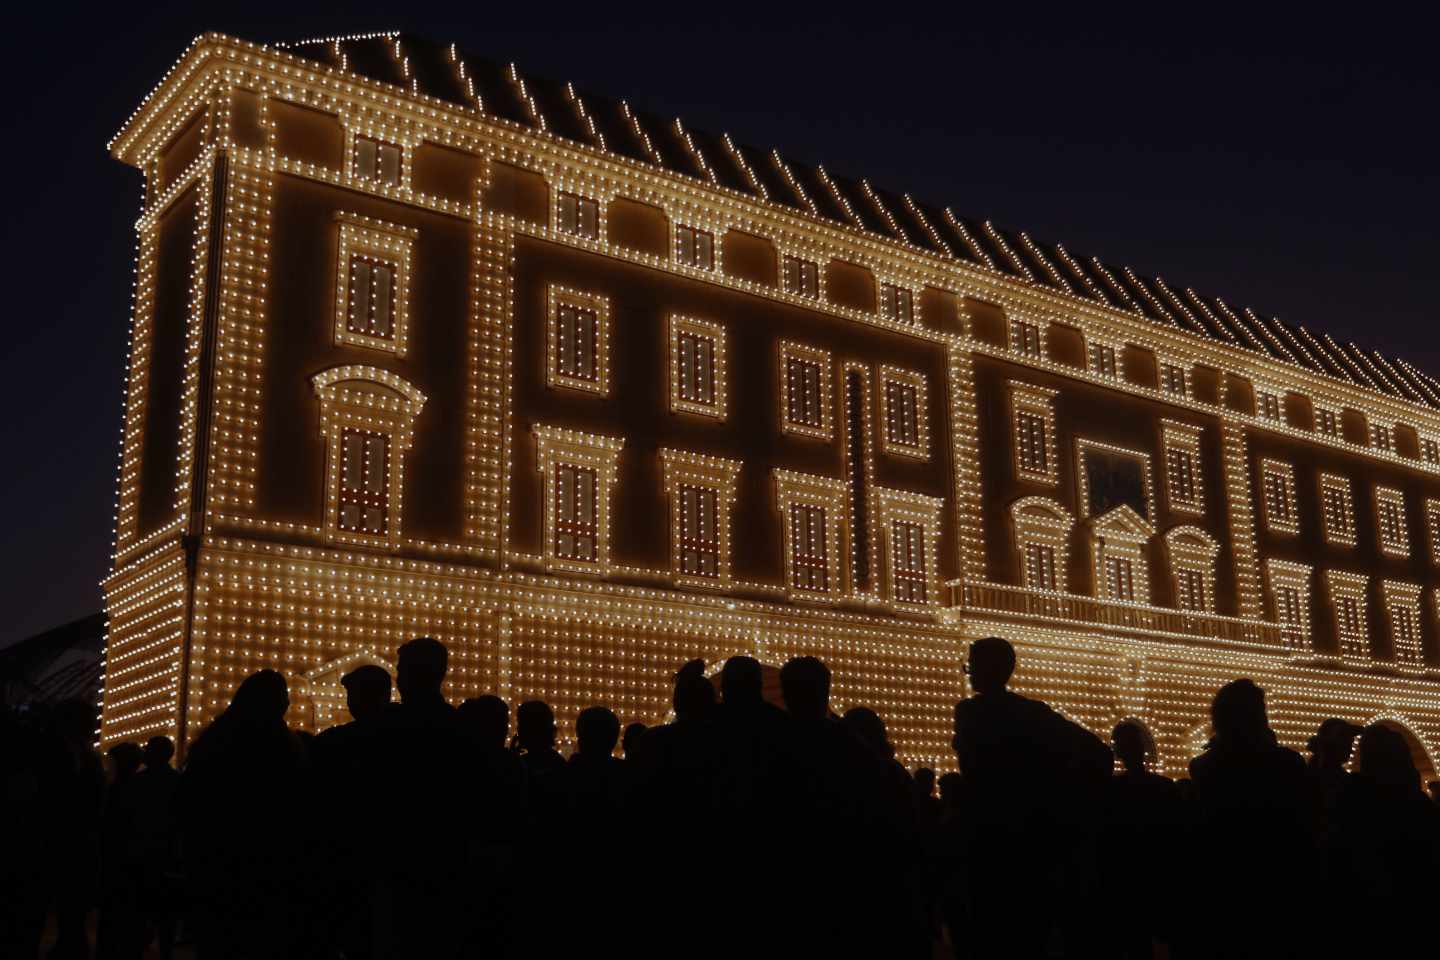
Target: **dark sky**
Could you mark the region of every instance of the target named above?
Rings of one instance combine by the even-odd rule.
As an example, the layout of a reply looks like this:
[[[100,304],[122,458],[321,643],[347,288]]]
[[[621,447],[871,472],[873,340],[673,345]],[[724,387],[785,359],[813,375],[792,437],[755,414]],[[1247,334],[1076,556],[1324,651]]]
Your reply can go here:
[[[1437,244],[1436,121],[1440,84],[1423,29],[1360,7],[1331,24],[1314,7],[1301,19],[1228,18],[1213,5],[1151,5],[1140,12],[1054,18],[1037,4],[989,14],[963,3],[954,15],[882,25],[883,3],[862,15],[683,3],[655,10],[597,2],[584,14],[540,3],[447,5],[430,14],[417,2],[294,15],[295,4],[249,3],[249,17],[200,14],[201,5],[112,5],[109,14],[63,5],[11,28],[4,120],[10,195],[5,221],[10,280],[4,356],[1,499],[6,508],[0,644],[97,610],[110,548],[139,174],[106,156],[107,140],[198,32],[215,29],[261,42],[395,27],[424,35],[668,115],[923,197],[1197,289],[1396,354],[1440,374],[1440,338],[1434,330]],[[726,15],[688,19],[674,10],[703,7]]]

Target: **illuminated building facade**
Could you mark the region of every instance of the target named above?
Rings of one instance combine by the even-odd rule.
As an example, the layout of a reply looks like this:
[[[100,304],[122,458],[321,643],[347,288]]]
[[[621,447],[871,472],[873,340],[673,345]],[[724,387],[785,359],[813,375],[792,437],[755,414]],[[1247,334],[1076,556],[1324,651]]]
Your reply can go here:
[[[554,703],[566,730],[579,707],[606,702],[625,720],[663,718],[678,663],[748,653],[771,665],[810,652],[831,664],[838,704],[876,707],[905,762],[947,766],[965,642],[995,632],[1016,639],[1023,661],[1017,684],[1103,735],[1122,717],[1142,720],[1171,773],[1205,741],[1209,697],[1226,679],[1251,675],[1268,690],[1277,732],[1296,746],[1328,715],[1400,725],[1427,770],[1440,737],[1440,383],[1406,364],[915,199],[803,164],[407,36],[377,35],[270,48],[209,34],[198,39],[115,137],[112,154],[145,172],[112,574],[104,581],[110,619],[101,728],[106,742],[161,732],[190,739],[253,670],[272,666],[290,677],[296,722],[322,727],[344,711],[337,677],[359,661],[391,665],[399,642],[429,633],[451,648],[451,700],[487,692]]]

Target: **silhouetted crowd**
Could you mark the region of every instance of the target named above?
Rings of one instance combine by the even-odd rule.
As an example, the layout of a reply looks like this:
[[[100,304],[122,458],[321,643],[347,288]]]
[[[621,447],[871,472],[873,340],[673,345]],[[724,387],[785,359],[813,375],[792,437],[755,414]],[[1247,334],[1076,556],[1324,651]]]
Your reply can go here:
[[[399,648],[394,702],[388,672],[364,665],[343,677],[352,721],[314,736],[287,728],[288,689],[280,673],[263,669],[241,682],[230,704],[194,741],[179,772],[166,737],[95,752],[93,707],[67,703],[36,724],[6,713],[5,956],[36,957],[48,919],[53,958],[89,957],[93,909],[94,956],[130,960],[153,950],[168,960],[179,935],[204,959],[634,956],[1067,958],[1409,956],[1413,940],[1430,936],[1440,865],[1440,807],[1424,793],[1405,738],[1391,727],[1326,720],[1309,743],[1310,760],[1280,745],[1267,720],[1264,691],[1246,678],[1227,683],[1212,699],[1213,737],[1179,782],[1149,770],[1147,732],[1133,721],[1115,727],[1112,747],[1041,702],[1008,691],[1016,653],[999,637],[974,642],[965,663],[973,695],[955,706],[956,773],[902,767],[878,713],[863,706],[832,713],[829,669],[815,657],[796,657],[780,670],[784,709],[763,698],[761,664],[743,655],[724,662],[717,689],[696,660],[675,674],[672,721],[648,728],[595,705],[577,714],[573,756],[559,753],[553,709],[537,700],[510,707],[494,695],[450,705],[442,695],[448,655],[442,643],[422,637]]]

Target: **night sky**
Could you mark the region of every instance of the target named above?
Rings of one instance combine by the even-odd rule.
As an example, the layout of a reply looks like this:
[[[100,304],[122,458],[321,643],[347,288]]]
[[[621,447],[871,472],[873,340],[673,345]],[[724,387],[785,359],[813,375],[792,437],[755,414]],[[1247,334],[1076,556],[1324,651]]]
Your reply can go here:
[[[1435,130],[1440,83],[1424,30],[1401,19],[1357,26],[1357,14],[1380,20],[1381,8],[1349,8],[1345,22],[1324,22],[1318,7],[1299,20],[1227,19],[1210,5],[1153,5],[1142,14],[1053,17],[1040,6],[1008,5],[1008,16],[958,4],[955,16],[883,27],[857,14],[777,13],[783,5],[677,4],[647,12],[627,4],[592,3],[583,14],[539,3],[448,5],[430,14],[417,2],[294,15],[294,5],[256,3],[247,18],[139,3],[101,13],[67,5],[11,28],[6,82],[8,304],[4,356],[4,579],[0,591],[0,645],[100,609],[98,581],[108,569],[140,174],[107,157],[104,145],[196,34],[210,29],[264,42],[395,28],[457,44],[475,55],[505,61],[685,122],[937,202],[1117,263],[1394,354],[1440,375],[1435,286],[1440,208]],[[717,10],[725,16],[682,19],[680,9]]]

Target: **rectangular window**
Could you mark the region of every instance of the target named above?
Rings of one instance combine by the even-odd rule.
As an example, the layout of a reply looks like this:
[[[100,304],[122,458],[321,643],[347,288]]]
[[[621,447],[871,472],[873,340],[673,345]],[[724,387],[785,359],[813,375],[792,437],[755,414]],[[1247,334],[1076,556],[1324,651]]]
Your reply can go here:
[[[394,335],[395,269],[393,264],[366,255],[354,254],[350,257],[347,320],[347,329],[350,333],[392,341]]]
[[[597,345],[600,332],[599,313],[594,309],[562,302],[556,308],[556,364],[558,374],[562,377],[594,383],[599,383],[599,371]]]
[[[384,536],[388,529],[388,505],[390,438],[389,434],[346,427],[342,432],[340,445],[341,467],[339,477],[337,526],[344,531]]]
[[[1261,418],[1269,421],[1278,422],[1282,419],[1282,404],[1278,394],[1266,391],[1256,391],[1256,414]]]
[[[1414,607],[1406,603],[1394,602],[1391,607],[1391,615],[1396,659],[1402,662],[1412,662],[1419,659],[1420,641],[1417,612]]]
[[[818,266],[815,262],[786,254],[783,258],[782,275],[783,288],[785,292],[810,299],[819,299]]]
[[[1049,465],[1045,418],[1037,412],[1026,410],[1019,410],[1016,415],[1016,440],[1020,466],[1024,471],[1042,474],[1049,474]]]
[[[706,406],[714,405],[715,398],[714,339],[694,332],[683,330],[677,334],[677,377],[676,390],[679,397],[689,403]]]
[[[1346,595],[1338,598],[1336,606],[1338,629],[1346,652],[1353,653],[1356,647],[1362,649],[1366,641],[1364,634],[1364,626],[1359,599],[1354,596]]]
[[[1134,601],[1133,565],[1131,559],[1118,557],[1106,557],[1104,564],[1104,575],[1107,598],[1113,600]]]
[[[893,597],[896,601],[920,604],[927,602],[927,574],[924,544],[924,527],[920,524],[901,521],[895,521],[892,525],[893,577]]]
[[[1113,380],[1117,375],[1116,351],[1114,347],[1106,344],[1092,343],[1089,347],[1089,366],[1090,372]]]
[[[1338,438],[1340,434],[1339,418],[1335,411],[1325,408],[1315,407],[1315,426],[1317,433],[1334,438]]]
[[[1276,601],[1276,611],[1279,622],[1292,625],[1302,625],[1300,591],[1295,587],[1286,585],[1278,588],[1275,595]]]
[[[392,186],[399,186],[401,182],[401,150],[399,146],[369,137],[357,135],[354,140],[354,157],[353,172],[356,177],[377,181]]]
[[[1058,589],[1055,564],[1055,548],[1047,544],[1031,543],[1024,546],[1025,585],[1030,588],[1054,591]]]
[[[597,560],[597,475],[596,470],[563,463],[555,466],[554,509],[554,554],[557,559],[591,562]]]
[[[1422,460],[1427,464],[1440,465],[1440,441],[1427,437],[1422,437],[1420,443]]]
[[[719,496],[716,489],[683,484],[679,489],[680,501],[678,523],[680,571],[687,575],[717,579],[720,574]]]
[[[1426,500],[1425,510],[1428,536],[1432,562],[1440,563],[1440,500],[1431,498]]]
[[[683,225],[676,225],[677,260],[682,264],[705,270],[714,270],[714,237],[712,233]]]
[[[797,589],[821,592],[828,591],[828,584],[826,512],[824,507],[804,504],[791,504],[791,562],[792,586]]]
[[[818,429],[823,427],[822,367],[820,363],[797,357],[789,357],[786,366],[786,380],[788,388],[788,407],[786,413],[789,424]]]
[[[561,232],[593,240],[598,239],[599,234],[598,219],[598,204],[596,200],[571,193],[560,192],[557,201],[557,228]]]
[[[1036,324],[1019,320],[1011,320],[1010,325],[1010,349],[1025,356],[1036,358],[1041,357],[1041,349],[1039,329]]]
[[[1377,488],[1375,492],[1377,530],[1382,552],[1392,556],[1404,556],[1408,554],[1408,532],[1405,519],[1404,497],[1401,491],[1391,488]]]
[[[909,289],[888,283],[882,283],[880,289],[880,314],[887,319],[901,323],[914,324],[913,294]]]
[[[1197,501],[1195,480],[1194,455],[1190,450],[1178,446],[1167,448],[1167,476],[1172,504],[1194,505]]]
[[[1160,370],[1161,390],[1168,395],[1182,397],[1187,395],[1185,371],[1182,366],[1170,363],[1162,363]]]
[[[907,447],[918,447],[920,443],[918,420],[918,389],[915,385],[888,379],[885,384],[886,396],[886,424],[887,438],[892,445]]]
[[[1393,450],[1393,445],[1391,429],[1388,425],[1379,423],[1371,423],[1369,430],[1370,436],[1370,444],[1372,448],[1389,452]]]
[[[1328,542],[1353,545],[1355,541],[1355,537],[1352,500],[1349,481],[1345,478],[1329,475],[1321,475],[1321,506],[1325,537]]]
[[[1181,569],[1176,571],[1177,585],[1177,604],[1182,609],[1197,611],[1206,611],[1205,584],[1205,577],[1200,571],[1189,569]]]
[[[1267,527],[1273,531],[1293,534],[1298,532],[1298,518],[1296,512],[1293,468],[1288,464],[1275,461],[1263,461],[1261,471],[1261,495]]]

